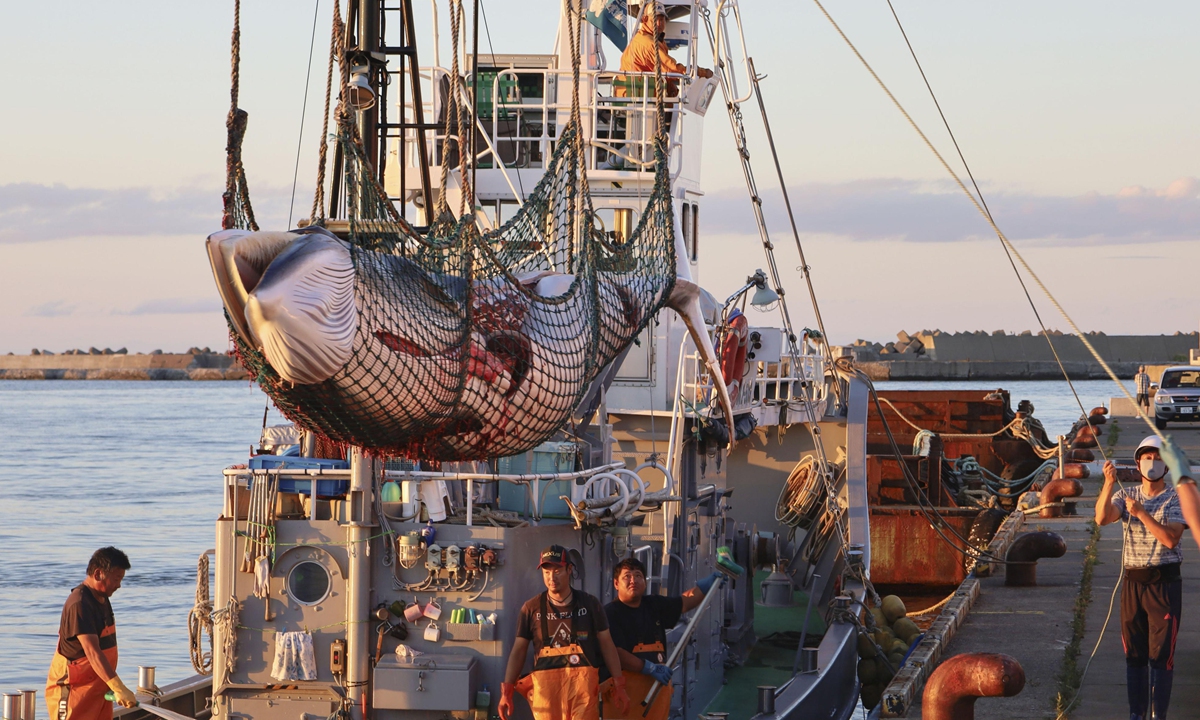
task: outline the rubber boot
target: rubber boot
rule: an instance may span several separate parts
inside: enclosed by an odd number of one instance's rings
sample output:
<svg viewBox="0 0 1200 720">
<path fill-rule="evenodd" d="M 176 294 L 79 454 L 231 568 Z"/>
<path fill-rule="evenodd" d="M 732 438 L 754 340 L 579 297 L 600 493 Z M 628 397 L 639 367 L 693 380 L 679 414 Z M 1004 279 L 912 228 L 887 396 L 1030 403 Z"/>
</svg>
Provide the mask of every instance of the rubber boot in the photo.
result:
<svg viewBox="0 0 1200 720">
<path fill-rule="evenodd" d="M 1147 666 L 1135 666 L 1127 665 L 1127 688 L 1131 720 L 1143 720 L 1146 714 L 1149 697 L 1149 687 Z"/>
<path fill-rule="evenodd" d="M 1173 682 L 1173 670 L 1150 667 L 1150 689 L 1152 700 L 1152 713 L 1151 717 L 1155 720 L 1166 720 Z"/>
</svg>

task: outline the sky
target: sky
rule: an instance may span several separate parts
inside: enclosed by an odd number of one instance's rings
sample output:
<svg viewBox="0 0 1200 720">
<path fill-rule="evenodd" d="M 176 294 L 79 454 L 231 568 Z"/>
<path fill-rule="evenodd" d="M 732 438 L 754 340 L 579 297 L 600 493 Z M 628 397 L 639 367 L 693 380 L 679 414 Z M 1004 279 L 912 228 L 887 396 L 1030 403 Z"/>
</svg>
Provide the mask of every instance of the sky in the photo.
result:
<svg viewBox="0 0 1200 720">
<path fill-rule="evenodd" d="M 202 242 L 220 223 L 232 2 L 5 2 L 0 14 L 0 252 L 0 353 L 95 347 L 180 351 L 192 346 L 227 348 L 226 330 Z M 997 221 L 1082 329 L 1119 334 L 1194 332 L 1200 320 L 1191 292 L 1200 257 L 1200 99 L 1194 76 L 1200 64 L 1200 4 L 1012 0 L 1005 3 L 892 0 Z M 758 0 L 745 4 L 744 36 L 759 73 L 797 222 L 828 332 L 836 344 L 860 338 L 886 341 L 902 330 L 1037 330 L 1036 321 L 996 238 L 812 2 Z M 261 226 L 280 229 L 308 213 L 313 191 L 331 2 L 243 0 L 240 105 L 251 114 L 243 157 Z M 705 120 L 700 280 L 718 296 L 727 295 L 764 262 L 727 120 L 717 106 Z M 885 0 L 827 0 L 825 6 L 945 156 L 956 157 Z M 746 106 L 750 149 L 796 323 L 812 324 L 795 248 L 756 109 Z M 483 4 L 494 52 L 551 52 L 559 4 L 546 0 Z M 1067 330 L 1065 322 L 1031 283 L 1031 291 L 1048 327 Z M 418 34 L 428 28 L 428 4 L 417 1 Z M 308 64 L 316 8 L 316 58 Z"/>
</svg>

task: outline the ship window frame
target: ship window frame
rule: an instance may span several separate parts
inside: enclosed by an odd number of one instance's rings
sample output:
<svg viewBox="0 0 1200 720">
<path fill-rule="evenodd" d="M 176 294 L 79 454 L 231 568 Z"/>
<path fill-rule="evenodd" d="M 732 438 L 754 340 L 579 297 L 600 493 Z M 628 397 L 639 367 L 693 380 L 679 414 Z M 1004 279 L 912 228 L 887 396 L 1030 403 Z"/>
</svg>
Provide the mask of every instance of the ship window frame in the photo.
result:
<svg viewBox="0 0 1200 720">
<path fill-rule="evenodd" d="M 325 601 L 333 591 L 333 575 L 325 565 L 316 560 L 307 559 L 299 561 L 289 569 L 285 581 L 285 586 L 288 596 L 299 604 L 307 606 L 315 606 Z M 295 590 L 293 580 L 298 570 L 307 565 L 313 565 L 324 573 L 326 583 L 323 593 L 315 600 L 302 599 Z"/>
</svg>

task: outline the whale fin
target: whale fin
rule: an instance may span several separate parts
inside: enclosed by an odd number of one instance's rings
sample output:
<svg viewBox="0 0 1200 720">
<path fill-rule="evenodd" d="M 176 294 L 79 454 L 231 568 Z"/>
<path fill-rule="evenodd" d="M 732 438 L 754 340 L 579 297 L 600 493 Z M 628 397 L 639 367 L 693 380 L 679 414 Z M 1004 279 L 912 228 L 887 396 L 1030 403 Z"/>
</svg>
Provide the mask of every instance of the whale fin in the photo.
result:
<svg viewBox="0 0 1200 720">
<path fill-rule="evenodd" d="M 686 278 L 676 278 L 675 287 L 665 303 L 681 317 L 704 363 L 707 367 L 717 393 L 719 402 L 724 411 L 730 439 L 729 449 L 733 449 L 735 442 L 732 400 L 722 374 L 712 343 L 704 329 L 705 325 L 699 302 L 700 287 Z"/>
</svg>

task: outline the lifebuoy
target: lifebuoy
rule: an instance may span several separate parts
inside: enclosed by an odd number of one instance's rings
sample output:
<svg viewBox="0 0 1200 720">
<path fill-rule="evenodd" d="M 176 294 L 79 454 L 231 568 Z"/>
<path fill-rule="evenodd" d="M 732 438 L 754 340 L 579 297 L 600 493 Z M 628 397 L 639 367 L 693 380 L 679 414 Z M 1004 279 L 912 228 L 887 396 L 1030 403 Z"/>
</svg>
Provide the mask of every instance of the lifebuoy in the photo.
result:
<svg viewBox="0 0 1200 720">
<path fill-rule="evenodd" d="M 720 356 L 720 369 L 731 397 L 736 397 L 740 390 L 740 383 L 745 370 L 748 348 L 749 331 L 747 317 L 739 310 L 735 309 L 731 314 L 727 324 L 727 329 L 722 338 Z"/>
</svg>

